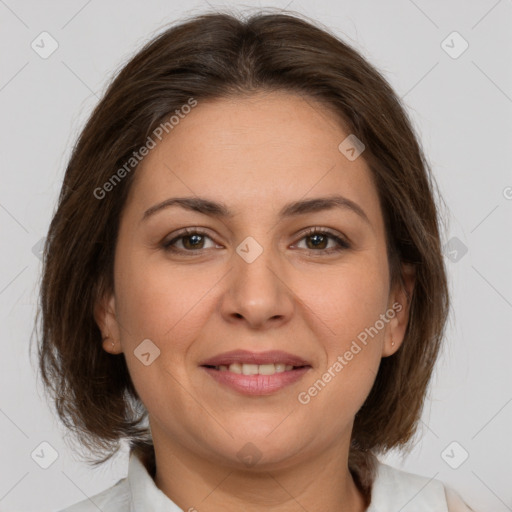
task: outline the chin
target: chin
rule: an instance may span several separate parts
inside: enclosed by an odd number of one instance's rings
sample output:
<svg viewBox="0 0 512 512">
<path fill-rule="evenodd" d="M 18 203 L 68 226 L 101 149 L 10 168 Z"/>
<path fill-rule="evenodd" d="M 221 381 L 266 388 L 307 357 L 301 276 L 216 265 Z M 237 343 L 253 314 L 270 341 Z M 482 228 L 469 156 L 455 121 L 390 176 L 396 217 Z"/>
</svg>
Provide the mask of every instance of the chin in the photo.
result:
<svg viewBox="0 0 512 512">
<path fill-rule="evenodd" d="M 260 431 L 258 435 L 251 436 L 247 435 L 239 435 L 235 432 L 231 432 L 235 438 L 229 441 L 228 445 L 221 447 L 217 444 L 215 451 L 217 455 L 224 459 L 224 462 L 231 466 L 233 465 L 238 469 L 245 469 L 257 471 L 264 470 L 274 470 L 287 467 L 292 464 L 293 460 L 298 458 L 305 457 L 301 447 L 290 438 L 289 433 L 283 432 L 283 436 L 279 436 L 276 430 L 268 436 L 265 432 Z"/>
</svg>

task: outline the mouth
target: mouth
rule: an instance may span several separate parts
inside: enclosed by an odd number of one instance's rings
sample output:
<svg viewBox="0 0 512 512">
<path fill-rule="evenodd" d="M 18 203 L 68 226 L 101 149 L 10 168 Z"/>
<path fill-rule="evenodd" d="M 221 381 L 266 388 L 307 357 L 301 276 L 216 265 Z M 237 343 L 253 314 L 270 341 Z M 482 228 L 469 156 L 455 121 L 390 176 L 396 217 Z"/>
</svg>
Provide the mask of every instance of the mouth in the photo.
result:
<svg viewBox="0 0 512 512">
<path fill-rule="evenodd" d="M 271 351 L 258 353 L 242 350 L 238 350 L 218 355 L 202 362 L 198 365 L 223 389 L 229 389 L 243 395 L 270 395 L 296 382 L 312 369 L 312 365 L 300 357 L 281 351 Z"/>
<path fill-rule="evenodd" d="M 228 365 L 225 364 L 221 365 L 200 365 L 203 367 L 222 372 L 230 372 L 236 374 L 249 376 L 252 375 L 272 375 L 279 373 L 287 372 L 312 367 L 309 365 L 302 365 L 298 366 L 282 363 L 277 363 L 261 364 L 261 365 L 249 363 L 240 363 L 236 362 Z"/>
</svg>

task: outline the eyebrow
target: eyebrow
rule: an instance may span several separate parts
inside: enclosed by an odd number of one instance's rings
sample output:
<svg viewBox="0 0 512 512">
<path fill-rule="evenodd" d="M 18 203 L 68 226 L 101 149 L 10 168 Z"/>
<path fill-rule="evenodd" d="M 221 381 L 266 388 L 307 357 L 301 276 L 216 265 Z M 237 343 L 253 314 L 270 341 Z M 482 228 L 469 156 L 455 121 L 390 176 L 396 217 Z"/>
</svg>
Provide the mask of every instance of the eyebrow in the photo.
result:
<svg viewBox="0 0 512 512">
<path fill-rule="evenodd" d="M 339 195 L 296 201 L 288 204 L 283 207 L 277 216 L 281 219 L 311 213 L 338 208 L 354 212 L 369 224 L 371 225 L 368 217 L 362 208 L 356 203 L 349 199 Z M 178 206 L 184 209 L 215 217 L 228 219 L 232 218 L 236 215 L 229 210 L 225 204 L 221 202 L 217 202 L 203 198 L 197 197 L 178 197 L 165 200 L 151 207 L 145 211 L 141 220 L 146 220 L 158 212 L 172 206 Z"/>
</svg>

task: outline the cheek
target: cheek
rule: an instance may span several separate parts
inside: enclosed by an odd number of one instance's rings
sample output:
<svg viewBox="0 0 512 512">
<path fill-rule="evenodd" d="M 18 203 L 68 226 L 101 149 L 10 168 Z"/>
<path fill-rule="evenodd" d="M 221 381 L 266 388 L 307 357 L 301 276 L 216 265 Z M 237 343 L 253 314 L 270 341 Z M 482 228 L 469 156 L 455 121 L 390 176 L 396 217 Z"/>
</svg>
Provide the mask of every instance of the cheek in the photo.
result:
<svg viewBox="0 0 512 512">
<path fill-rule="evenodd" d="M 388 298 L 388 273 L 376 259 L 367 258 L 363 263 L 336 269 L 336 273 L 322 278 L 324 293 L 319 293 L 319 288 L 312 286 L 313 280 L 307 281 L 309 288 L 304 290 L 304 297 L 309 297 L 308 306 L 315 312 L 316 322 L 316 332 L 322 332 L 323 348 L 326 356 L 319 371 L 321 380 L 316 387 L 320 389 L 324 384 L 327 392 L 322 394 L 324 399 L 338 405 L 344 404 L 356 412 L 364 400 L 372 385 L 380 363 L 386 327 L 391 318 L 386 318 Z M 382 314 L 388 322 L 383 321 Z M 316 293 L 311 293 L 314 287 Z"/>
<path fill-rule="evenodd" d="M 190 337 L 195 326 L 199 330 L 203 318 L 211 308 L 209 293 L 222 276 L 219 272 L 203 271 L 192 265 L 187 269 L 183 266 L 173 265 L 160 254 L 156 253 L 148 259 L 147 254 L 138 258 L 137 255 L 120 263 L 117 277 L 119 285 L 117 288 L 119 303 L 118 311 L 121 319 L 125 321 L 131 335 L 153 338 L 165 346 L 171 339 L 173 344 Z"/>
<path fill-rule="evenodd" d="M 207 277 L 198 275 L 197 270 L 192 273 L 181 272 L 160 257 L 148 258 L 147 254 L 138 258 L 135 251 L 134 256 L 119 262 L 116 274 L 116 312 L 121 326 L 123 351 L 132 381 L 142 401 L 150 411 L 161 409 L 179 410 L 190 404 L 184 403 L 188 395 L 181 393 L 181 384 L 187 386 L 188 376 L 186 367 L 183 363 L 189 349 L 197 337 L 212 306 L 208 293 L 218 279 L 210 273 Z M 146 342 L 152 363 L 147 365 L 137 356 L 141 354 L 139 348 L 143 340 L 151 340 L 150 345 Z"/>
<path fill-rule="evenodd" d="M 322 348 L 325 352 L 325 358 L 315 374 L 306 384 L 299 400 L 301 404 L 308 403 L 311 411 L 321 415 L 328 411 L 337 418 L 329 428 L 334 432 L 353 418 L 364 402 L 370 391 L 377 374 L 382 354 L 382 346 L 386 324 L 382 324 L 380 315 L 386 312 L 386 296 L 374 282 L 369 284 L 367 289 L 361 286 L 361 281 L 354 277 L 354 281 L 344 281 L 344 288 L 338 288 L 338 292 L 330 306 L 326 302 L 325 307 L 330 307 L 328 313 L 324 313 L 325 322 L 329 324 L 330 330 L 329 335 L 323 337 Z"/>
<path fill-rule="evenodd" d="M 377 259 L 368 253 L 367 257 L 359 257 L 347 262 L 347 264 L 311 273 L 309 277 L 297 276 L 294 289 L 298 291 L 299 296 L 315 314 L 316 319 L 321 322 L 328 337 L 335 345 L 340 344 L 341 348 L 349 338 L 357 336 L 360 332 L 374 324 L 380 314 L 385 313 L 387 307 L 389 287 L 387 270 Z"/>
</svg>

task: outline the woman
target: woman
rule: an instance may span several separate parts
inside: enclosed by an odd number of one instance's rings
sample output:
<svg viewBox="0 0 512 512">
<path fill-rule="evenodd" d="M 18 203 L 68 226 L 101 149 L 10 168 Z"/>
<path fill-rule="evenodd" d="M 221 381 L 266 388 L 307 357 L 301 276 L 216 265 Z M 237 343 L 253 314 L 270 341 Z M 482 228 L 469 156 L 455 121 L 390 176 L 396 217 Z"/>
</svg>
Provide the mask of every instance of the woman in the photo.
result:
<svg viewBox="0 0 512 512">
<path fill-rule="evenodd" d="M 39 349 L 41 374 L 62 420 L 95 455 L 95 464 L 111 458 L 125 439 L 131 445 L 128 476 L 100 494 L 71 507 L 66 511 L 177 510 L 317 511 L 470 510 L 456 493 L 437 481 L 400 471 L 380 462 L 376 455 L 407 444 L 415 432 L 434 363 L 442 341 L 449 303 L 433 177 L 403 107 L 383 77 L 355 51 L 328 32 L 294 15 L 261 13 L 244 21 L 227 14 L 204 14 L 167 30 L 143 48 L 118 74 L 84 128 L 71 157 L 47 239 L 41 295 L 42 333 Z"/>
</svg>

